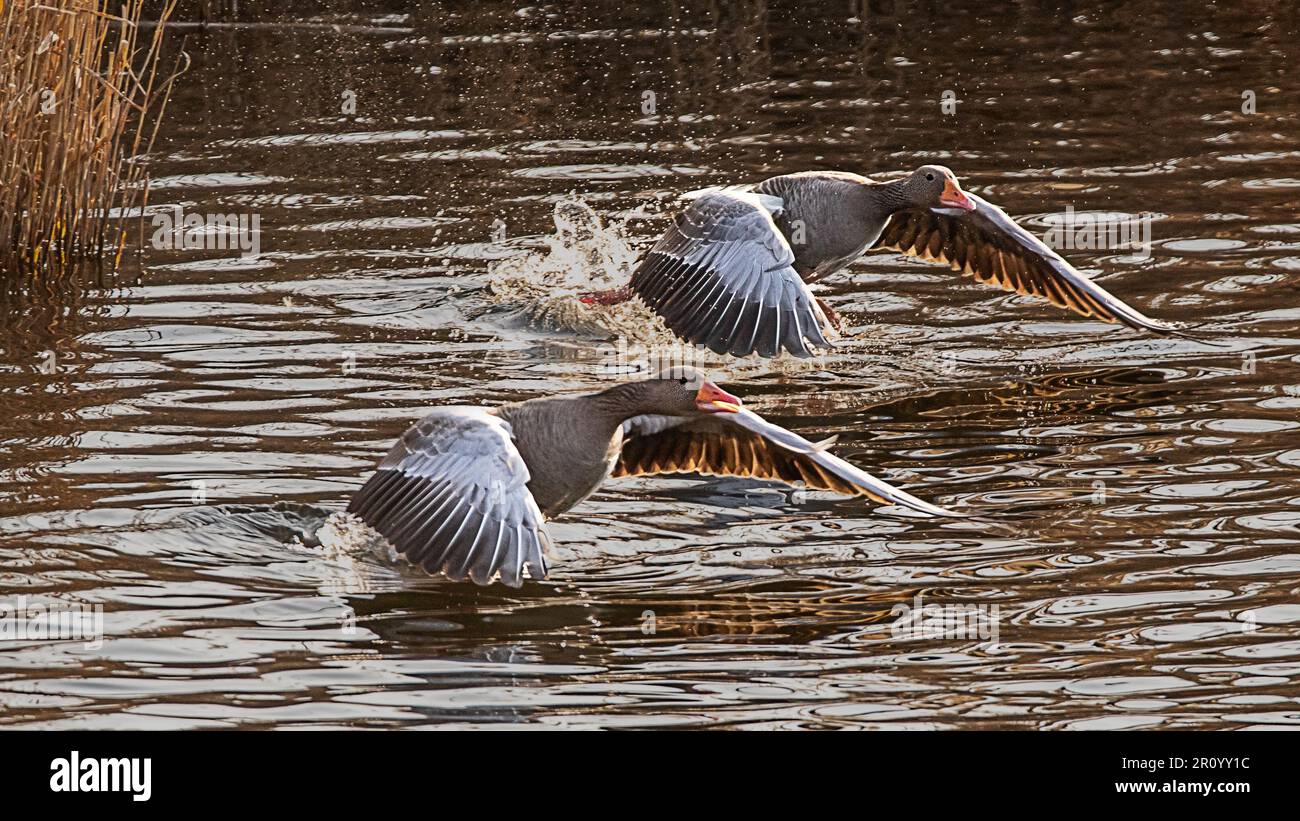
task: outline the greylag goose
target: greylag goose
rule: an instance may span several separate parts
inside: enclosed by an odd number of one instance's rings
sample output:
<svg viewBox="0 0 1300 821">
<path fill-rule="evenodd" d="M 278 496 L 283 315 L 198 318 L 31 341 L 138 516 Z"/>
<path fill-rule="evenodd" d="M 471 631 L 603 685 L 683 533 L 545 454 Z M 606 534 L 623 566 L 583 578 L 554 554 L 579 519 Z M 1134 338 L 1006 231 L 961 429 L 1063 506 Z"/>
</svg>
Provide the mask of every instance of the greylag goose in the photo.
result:
<svg viewBox="0 0 1300 821">
<path fill-rule="evenodd" d="M 438 408 L 408 429 L 349 503 L 348 511 L 384 536 L 401 557 L 431 573 L 485 585 L 497 579 L 512 587 L 521 586 L 524 576 L 542 580 L 548 572 L 546 554 L 552 544 L 544 523 L 587 498 L 608 477 L 688 473 L 773 479 L 898 505 L 933 516 L 962 515 L 920 500 L 828 453 L 830 440 L 816 444 L 765 420 L 691 367 L 661 370 L 653 379 L 624 383 L 597 393 L 539 398 L 490 409 L 464 406 Z"/>
<path fill-rule="evenodd" d="M 587 295 L 587 301 L 615 301 L 636 294 L 680 337 L 721 354 L 775 356 L 783 349 L 798 356 L 810 356 L 814 349 L 831 347 L 825 335 L 840 322 L 833 311 L 810 291 L 808 285 L 842 269 L 867 250 L 888 250 L 939 263 L 1007 291 L 1044 298 L 1078 314 L 1157 333 L 1176 333 L 1180 326 L 1147 317 L 1110 294 L 987 200 L 962 190 L 951 169 L 927 164 L 899 181 L 881 182 L 847 172 L 802 172 L 773 177 L 753 186 L 699 191 L 634 271 L 629 289 Z"/>
</svg>

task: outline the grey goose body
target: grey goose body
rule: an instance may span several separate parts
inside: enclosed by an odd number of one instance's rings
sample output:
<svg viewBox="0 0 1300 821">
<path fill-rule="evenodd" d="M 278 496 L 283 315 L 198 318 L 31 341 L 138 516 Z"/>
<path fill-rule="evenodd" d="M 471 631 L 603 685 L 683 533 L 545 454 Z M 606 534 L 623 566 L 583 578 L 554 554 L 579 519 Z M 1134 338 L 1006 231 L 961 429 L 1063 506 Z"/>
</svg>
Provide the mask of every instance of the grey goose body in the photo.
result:
<svg viewBox="0 0 1300 821">
<path fill-rule="evenodd" d="M 541 398 L 490 409 L 459 406 L 436 409 L 406 431 L 351 500 L 347 510 L 384 536 L 403 558 L 433 574 L 485 584 L 498 579 L 511 587 L 547 576 L 551 540 L 544 524 L 590 496 L 609 476 L 643 476 L 685 473 L 750 477 L 782 481 L 905 507 L 932 516 L 961 515 L 911 496 L 828 452 L 828 443 L 815 444 L 760 417 L 692 368 L 667 369 L 652 379 L 626 383 L 599 393 Z"/>
<path fill-rule="evenodd" d="M 752 186 L 708 190 L 695 196 L 637 267 L 629 286 L 679 337 L 722 354 L 773 356 L 783 350 L 802 357 L 832 346 L 834 314 L 806 286 L 840 270 L 868 250 L 888 250 L 940 264 L 1010 292 L 1044 298 L 1077 314 L 1156 333 L 1175 333 L 1180 326 L 1147 317 L 1092 281 L 994 204 L 962 190 L 951 171 L 941 166 L 924 166 L 903 179 L 885 183 L 847 172 L 802 172 L 774 177 Z"/>
</svg>

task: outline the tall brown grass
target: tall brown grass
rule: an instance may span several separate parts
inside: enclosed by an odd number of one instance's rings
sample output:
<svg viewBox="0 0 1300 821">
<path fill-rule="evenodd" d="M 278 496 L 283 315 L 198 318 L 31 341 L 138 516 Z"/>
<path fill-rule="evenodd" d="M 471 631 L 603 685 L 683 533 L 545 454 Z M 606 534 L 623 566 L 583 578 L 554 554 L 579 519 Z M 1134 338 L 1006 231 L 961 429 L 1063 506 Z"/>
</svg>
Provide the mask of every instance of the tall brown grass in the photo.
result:
<svg viewBox="0 0 1300 821">
<path fill-rule="evenodd" d="M 69 282 L 89 263 L 101 270 L 118 267 L 126 245 L 132 214 L 138 215 L 148 195 L 142 157 L 152 145 L 173 77 L 159 75 L 163 35 L 177 0 L 166 0 L 156 25 L 142 26 L 143 0 L 0 0 L 0 283 L 6 293 Z"/>
</svg>

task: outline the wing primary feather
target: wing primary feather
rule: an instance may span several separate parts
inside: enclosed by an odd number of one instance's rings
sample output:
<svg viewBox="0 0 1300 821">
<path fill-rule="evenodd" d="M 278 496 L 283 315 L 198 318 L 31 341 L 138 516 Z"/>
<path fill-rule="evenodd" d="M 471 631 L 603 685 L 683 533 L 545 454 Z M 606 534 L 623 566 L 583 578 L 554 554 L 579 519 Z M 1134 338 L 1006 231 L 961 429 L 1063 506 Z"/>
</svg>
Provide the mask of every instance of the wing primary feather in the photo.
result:
<svg viewBox="0 0 1300 821">
<path fill-rule="evenodd" d="M 913 209 L 900 212 L 890 218 L 873 248 L 893 250 L 919 259 L 942 261 L 953 270 L 973 277 L 976 281 L 1012 292 L 1043 299 L 1074 314 L 1162 334 L 1177 334 L 1179 326 L 1146 317 L 1087 278 L 1057 253 L 998 208 L 977 195 L 967 194 L 977 207 L 969 211 L 957 209 Z"/>
<path fill-rule="evenodd" d="M 449 407 L 437 409 L 411 427 L 381 462 L 381 468 L 357 491 L 347 508 L 388 539 L 404 558 L 430 572 L 458 580 L 468 578 L 482 585 L 500 577 L 508 583 L 520 583 L 517 569 L 507 565 L 512 561 L 518 565 L 517 534 L 525 530 L 539 534 L 539 544 L 548 543 L 542 515 L 528 489 L 531 474 L 513 440 L 511 427 L 503 418 L 481 408 Z M 538 558 L 532 578 L 544 578 L 545 562 Z"/>
<path fill-rule="evenodd" d="M 744 356 L 756 351 L 762 356 L 776 356 L 784 349 L 799 356 L 809 355 L 809 347 L 831 347 L 814 327 L 819 324 L 819 310 L 794 266 L 795 255 L 767 207 L 782 209 L 770 196 L 736 188 L 709 190 L 692 198 L 634 272 L 631 287 L 674 333 L 691 343 L 704 345 L 715 352 Z M 666 264 L 665 255 L 676 257 L 677 263 Z M 794 335 L 786 327 L 792 323 L 799 329 Z"/>
</svg>

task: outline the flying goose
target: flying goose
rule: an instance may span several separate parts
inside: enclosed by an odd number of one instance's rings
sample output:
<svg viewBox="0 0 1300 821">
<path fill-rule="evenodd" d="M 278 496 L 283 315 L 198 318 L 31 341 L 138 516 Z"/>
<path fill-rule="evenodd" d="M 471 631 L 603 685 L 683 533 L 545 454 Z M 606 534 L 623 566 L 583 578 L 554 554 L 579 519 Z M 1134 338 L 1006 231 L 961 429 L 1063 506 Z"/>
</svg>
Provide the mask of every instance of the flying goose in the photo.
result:
<svg viewBox="0 0 1300 821">
<path fill-rule="evenodd" d="M 784 350 L 801 357 L 832 346 L 826 336 L 840 322 L 832 309 L 813 294 L 808 285 L 842 269 L 867 250 L 888 250 L 942 264 L 1003 290 L 1040 297 L 1078 314 L 1162 334 L 1177 333 L 1180 326 L 1145 316 L 1100 287 L 991 202 L 962 190 L 951 169 L 927 164 L 902 179 L 885 183 L 847 172 L 800 172 L 773 177 L 753 186 L 699 191 L 636 268 L 628 288 L 585 295 L 585 301 L 607 303 L 637 295 L 681 338 L 720 354 L 774 356 Z"/>
<path fill-rule="evenodd" d="M 688 473 L 778 480 L 901 506 L 933 516 L 961 515 L 914 497 L 828 453 L 829 441 L 815 444 L 760 417 L 692 367 L 672 367 L 647 380 L 624 383 L 596 393 L 550 396 L 488 408 L 457 406 L 437 408 L 407 430 L 352 499 L 347 510 L 384 536 L 402 557 L 430 573 L 485 585 L 497 579 L 514 588 L 521 585 L 525 575 L 537 581 L 548 574 L 546 555 L 552 543 L 544 524 L 587 498 L 608 477 Z"/>
</svg>

